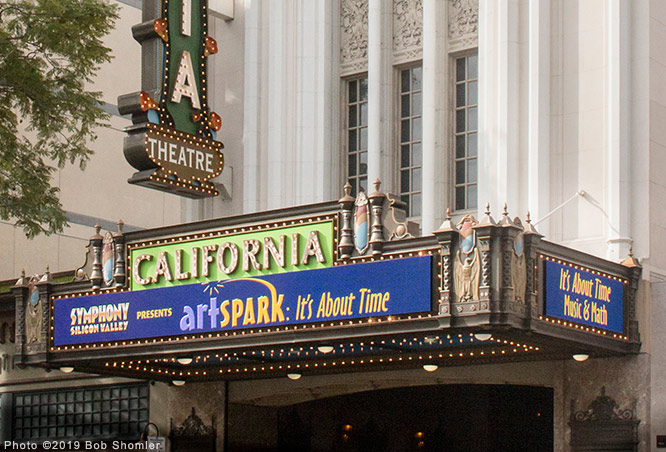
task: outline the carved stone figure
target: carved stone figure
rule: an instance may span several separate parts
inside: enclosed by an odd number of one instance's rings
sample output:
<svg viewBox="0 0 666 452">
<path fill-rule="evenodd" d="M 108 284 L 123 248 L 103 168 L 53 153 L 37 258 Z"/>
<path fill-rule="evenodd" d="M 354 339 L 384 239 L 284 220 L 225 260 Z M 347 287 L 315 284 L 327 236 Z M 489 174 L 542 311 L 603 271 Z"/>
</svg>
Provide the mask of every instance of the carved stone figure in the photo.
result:
<svg viewBox="0 0 666 452">
<path fill-rule="evenodd" d="M 480 259 L 478 249 L 475 247 L 471 253 L 467 254 L 463 253 L 462 250 L 458 250 L 454 265 L 454 282 L 456 298 L 456 302 L 462 302 L 479 300 L 480 266 Z"/>
<path fill-rule="evenodd" d="M 479 300 L 480 271 L 481 263 L 480 255 L 476 243 L 476 233 L 472 227 L 478 223 L 472 215 L 466 215 L 458 225 L 461 239 L 460 249 L 457 252 L 454 261 L 454 279 L 455 301 L 460 302 Z"/>
<path fill-rule="evenodd" d="M 28 344 L 35 343 L 40 341 L 40 334 L 42 330 L 42 324 L 43 320 L 42 315 L 42 303 L 36 284 L 39 278 L 35 277 L 32 277 L 29 286 L 29 292 L 26 309 L 26 316 L 25 320 L 26 324 L 26 343 Z"/>
</svg>

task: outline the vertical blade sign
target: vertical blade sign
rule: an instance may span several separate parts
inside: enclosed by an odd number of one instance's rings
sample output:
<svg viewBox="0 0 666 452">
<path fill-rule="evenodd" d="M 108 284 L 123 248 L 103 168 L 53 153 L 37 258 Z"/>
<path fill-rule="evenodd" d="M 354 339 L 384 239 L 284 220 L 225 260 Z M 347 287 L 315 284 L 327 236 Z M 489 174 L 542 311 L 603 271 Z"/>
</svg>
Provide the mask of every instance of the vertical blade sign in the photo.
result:
<svg viewBox="0 0 666 452">
<path fill-rule="evenodd" d="M 210 108 L 207 86 L 207 58 L 218 52 L 217 41 L 208 35 L 208 19 L 207 0 L 143 0 L 143 17 L 149 20 L 133 27 L 134 38 L 142 44 L 142 88 L 140 92 L 120 96 L 118 103 L 121 114 L 132 114 L 133 125 L 127 128 L 124 149 L 126 159 L 137 171 L 128 182 L 193 198 L 215 196 L 219 194 L 211 180 L 221 174 L 223 167 L 222 143 L 215 140 L 221 127 L 221 117 Z"/>
</svg>

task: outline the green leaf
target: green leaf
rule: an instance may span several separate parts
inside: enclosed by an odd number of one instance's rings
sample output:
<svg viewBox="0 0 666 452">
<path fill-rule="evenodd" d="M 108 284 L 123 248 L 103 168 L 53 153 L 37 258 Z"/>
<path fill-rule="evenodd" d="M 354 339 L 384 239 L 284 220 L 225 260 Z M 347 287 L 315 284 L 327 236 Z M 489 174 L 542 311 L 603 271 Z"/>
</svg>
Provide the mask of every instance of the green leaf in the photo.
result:
<svg viewBox="0 0 666 452">
<path fill-rule="evenodd" d="M 0 0 L 0 218 L 22 227 L 29 238 L 41 233 L 49 234 L 62 231 L 67 223 L 58 195 L 58 189 L 51 184 L 55 166 L 62 167 L 66 164 L 77 164 L 83 169 L 93 152 L 89 145 L 96 139 L 95 128 L 106 126 L 107 114 L 100 108 L 101 93 L 86 90 L 100 65 L 111 60 L 110 49 L 103 45 L 102 39 L 112 28 L 117 18 L 117 7 L 100 0 Z"/>
</svg>

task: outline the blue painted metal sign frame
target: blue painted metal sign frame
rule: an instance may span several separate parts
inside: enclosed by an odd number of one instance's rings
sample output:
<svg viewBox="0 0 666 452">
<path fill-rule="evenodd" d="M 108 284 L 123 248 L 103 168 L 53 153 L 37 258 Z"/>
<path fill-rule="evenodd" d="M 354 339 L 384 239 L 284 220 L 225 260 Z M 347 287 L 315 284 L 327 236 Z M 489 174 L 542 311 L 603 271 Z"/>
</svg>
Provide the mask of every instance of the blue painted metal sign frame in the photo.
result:
<svg viewBox="0 0 666 452">
<path fill-rule="evenodd" d="M 545 315 L 600 329 L 621 333 L 624 327 L 623 292 L 623 283 L 617 278 L 602 275 L 598 272 L 592 272 L 561 263 L 545 260 Z"/>
<path fill-rule="evenodd" d="M 54 346 L 122 341 L 271 327 L 428 312 L 432 311 L 432 256 L 423 256 L 373 262 L 297 272 L 146 290 L 135 292 L 116 292 L 85 296 L 58 298 L 53 300 Z"/>
</svg>

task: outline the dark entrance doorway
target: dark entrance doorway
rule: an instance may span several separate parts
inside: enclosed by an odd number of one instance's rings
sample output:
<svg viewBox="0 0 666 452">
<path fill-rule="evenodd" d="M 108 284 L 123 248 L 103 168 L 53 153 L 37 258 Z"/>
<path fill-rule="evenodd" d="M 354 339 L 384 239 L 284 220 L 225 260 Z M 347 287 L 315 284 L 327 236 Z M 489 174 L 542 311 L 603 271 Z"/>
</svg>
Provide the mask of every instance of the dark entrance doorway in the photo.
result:
<svg viewBox="0 0 666 452">
<path fill-rule="evenodd" d="M 381 390 L 340 396 L 279 408 L 270 416 L 274 421 L 274 436 L 276 444 L 268 445 L 260 449 L 290 452 L 391 452 L 395 451 L 498 452 L 528 451 L 539 452 L 553 450 L 553 390 L 548 388 L 517 386 L 473 385 L 442 385 Z M 243 447 L 241 438 L 234 438 L 232 451 L 258 450 L 256 444 L 250 449 Z"/>
</svg>

